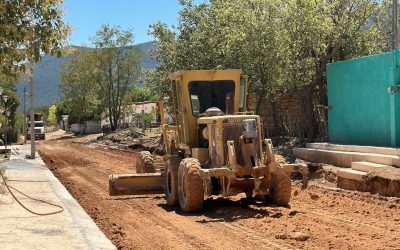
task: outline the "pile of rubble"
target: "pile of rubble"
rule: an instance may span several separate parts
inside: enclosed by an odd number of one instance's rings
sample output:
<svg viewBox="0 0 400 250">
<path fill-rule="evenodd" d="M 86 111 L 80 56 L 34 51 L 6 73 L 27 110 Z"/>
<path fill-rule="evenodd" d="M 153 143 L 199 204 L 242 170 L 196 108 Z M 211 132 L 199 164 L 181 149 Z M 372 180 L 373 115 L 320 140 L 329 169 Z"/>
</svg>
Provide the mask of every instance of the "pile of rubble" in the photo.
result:
<svg viewBox="0 0 400 250">
<path fill-rule="evenodd" d="M 129 128 L 125 129 L 118 130 L 114 132 L 108 133 L 102 136 L 97 139 L 99 141 L 109 141 L 134 149 L 141 149 L 159 153 L 163 153 L 162 134 L 160 133 L 143 133 L 135 129 Z"/>
</svg>

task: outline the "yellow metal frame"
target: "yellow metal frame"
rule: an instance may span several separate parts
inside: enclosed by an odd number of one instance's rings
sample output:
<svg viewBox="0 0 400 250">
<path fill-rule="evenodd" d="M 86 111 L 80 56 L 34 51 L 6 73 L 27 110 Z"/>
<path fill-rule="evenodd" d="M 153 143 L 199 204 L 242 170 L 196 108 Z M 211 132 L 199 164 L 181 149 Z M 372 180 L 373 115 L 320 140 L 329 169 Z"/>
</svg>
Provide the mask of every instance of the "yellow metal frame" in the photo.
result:
<svg viewBox="0 0 400 250">
<path fill-rule="evenodd" d="M 214 140 L 216 136 L 212 132 L 215 130 L 210 127 L 212 126 L 216 126 L 221 136 L 219 136 L 217 146 L 218 144 L 217 152 L 211 152 L 213 150 L 212 147 L 208 147 L 210 151 L 209 154 L 211 159 L 214 155 L 224 155 L 224 143 L 222 134 L 223 132 L 223 124 L 225 120 L 232 119 L 244 119 L 242 118 L 251 119 L 256 119 L 257 123 L 257 127 L 258 131 L 262 131 L 262 125 L 260 121 L 260 117 L 257 115 L 226 115 L 224 116 L 218 116 L 206 117 L 198 118 L 198 124 L 204 124 L 209 126 L 208 130 L 209 134 L 209 138 L 210 144 Z M 259 158 L 263 160 L 262 143 L 263 143 L 262 132 L 258 133 L 259 149 L 260 154 Z M 226 165 L 225 158 L 213 160 L 216 166 L 222 166 Z"/>
<path fill-rule="evenodd" d="M 173 90 L 175 94 L 173 95 L 174 111 L 176 119 L 177 133 L 175 144 L 181 149 L 185 149 L 193 147 L 198 147 L 197 120 L 198 118 L 194 116 L 192 112 L 191 101 L 189 93 L 189 83 L 193 81 L 207 81 L 230 80 L 234 81 L 235 85 L 234 104 L 234 113 L 242 112 L 246 112 L 247 84 L 247 76 L 243 75 L 242 70 L 233 69 L 231 70 L 203 70 L 181 71 L 175 73 L 169 76 L 172 83 Z M 244 104 L 243 110 L 239 110 L 240 90 L 241 79 L 245 81 Z"/>
</svg>

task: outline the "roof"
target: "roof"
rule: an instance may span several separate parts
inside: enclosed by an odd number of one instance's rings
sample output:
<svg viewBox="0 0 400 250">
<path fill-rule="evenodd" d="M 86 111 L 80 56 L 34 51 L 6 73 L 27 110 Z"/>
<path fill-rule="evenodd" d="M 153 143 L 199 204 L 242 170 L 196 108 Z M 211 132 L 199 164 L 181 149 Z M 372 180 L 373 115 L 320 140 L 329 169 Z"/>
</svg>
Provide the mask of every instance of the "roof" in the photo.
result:
<svg viewBox="0 0 400 250">
<path fill-rule="evenodd" d="M 226 69 L 224 70 L 184 70 L 175 72 L 169 75 L 169 79 L 171 80 L 175 80 L 176 79 L 184 74 L 197 73 L 201 72 L 206 73 L 215 73 L 231 71 L 233 73 L 237 73 L 242 74 L 242 70 L 240 69 Z"/>
</svg>

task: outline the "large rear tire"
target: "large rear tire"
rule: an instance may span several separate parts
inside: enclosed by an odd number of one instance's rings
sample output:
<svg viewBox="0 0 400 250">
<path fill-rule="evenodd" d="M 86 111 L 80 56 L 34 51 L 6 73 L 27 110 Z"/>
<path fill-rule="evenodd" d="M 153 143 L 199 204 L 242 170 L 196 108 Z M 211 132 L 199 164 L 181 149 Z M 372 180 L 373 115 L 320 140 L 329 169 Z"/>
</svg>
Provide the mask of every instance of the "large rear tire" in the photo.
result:
<svg viewBox="0 0 400 250">
<path fill-rule="evenodd" d="M 280 173 L 282 174 L 273 174 L 272 179 L 272 186 L 270 190 L 270 194 L 272 202 L 277 205 L 280 206 L 288 206 L 289 203 L 291 198 L 291 180 L 289 176 L 284 173 Z"/>
<path fill-rule="evenodd" d="M 140 154 L 139 152 L 138 161 L 136 165 L 136 173 L 153 173 L 155 172 L 154 159 L 150 152 L 148 151 L 141 151 Z"/>
<path fill-rule="evenodd" d="M 165 194 L 165 198 L 167 202 L 167 204 L 171 206 L 175 206 L 179 205 L 178 186 L 178 174 L 179 166 L 181 159 L 180 157 L 176 156 L 172 156 L 167 160 L 164 173 L 164 177 L 165 189 L 164 187 Z"/>
<path fill-rule="evenodd" d="M 178 176 L 178 190 L 179 202 L 181 207 L 183 211 L 188 212 L 194 212 L 199 211 L 203 209 L 204 197 L 204 190 L 203 181 L 200 172 L 201 167 L 199 161 L 194 158 L 187 158 L 182 160 L 179 167 Z"/>
</svg>

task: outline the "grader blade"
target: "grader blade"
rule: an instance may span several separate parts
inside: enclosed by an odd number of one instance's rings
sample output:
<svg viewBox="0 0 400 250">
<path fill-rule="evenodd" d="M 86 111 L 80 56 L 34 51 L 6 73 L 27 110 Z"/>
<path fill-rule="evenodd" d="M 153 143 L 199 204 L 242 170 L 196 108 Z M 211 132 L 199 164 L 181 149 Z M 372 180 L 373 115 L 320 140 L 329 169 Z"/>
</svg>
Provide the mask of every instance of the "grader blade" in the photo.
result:
<svg viewBox="0 0 400 250">
<path fill-rule="evenodd" d="M 153 194 L 159 194 L 164 193 L 163 184 L 163 179 L 161 173 L 153 173 L 149 174 L 111 174 L 109 177 L 109 196 L 122 195 L 130 195 Z"/>
</svg>

